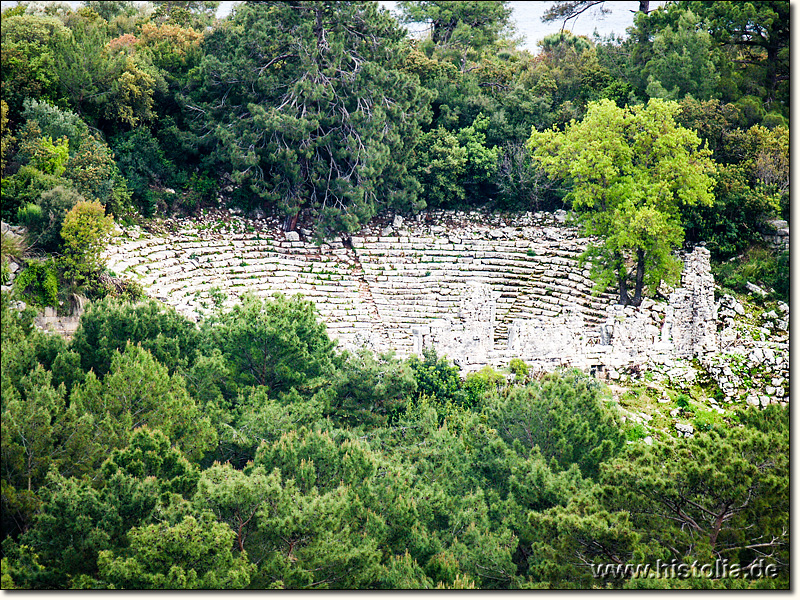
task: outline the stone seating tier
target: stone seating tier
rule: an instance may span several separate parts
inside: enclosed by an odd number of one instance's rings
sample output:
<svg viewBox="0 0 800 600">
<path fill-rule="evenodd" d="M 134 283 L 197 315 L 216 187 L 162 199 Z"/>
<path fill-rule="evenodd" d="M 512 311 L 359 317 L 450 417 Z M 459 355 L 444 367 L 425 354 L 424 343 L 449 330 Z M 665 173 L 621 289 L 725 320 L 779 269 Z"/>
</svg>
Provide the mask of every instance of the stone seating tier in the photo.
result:
<svg viewBox="0 0 800 600">
<path fill-rule="evenodd" d="M 515 319 L 527 320 L 579 313 L 589 328 L 599 329 L 614 298 L 608 294 L 592 296 L 588 269 L 576 261 L 588 241 L 573 228 L 557 225 L 548 214 L 539 218 L 545 225 L 536 226 L 530 217 L 524 226 L 514 227 L 493 221 L 488 227 L 480 215 L 469 220 L 462 213 L 463 226 L 438 229 L 426 223 L 409 222 L 391 235 L 378 235 L 384 227 L 372 226 L 349 238 L 333 239 L 319 246 L 307 241 L 287 241 L 284 234 L 275 227 L 237 217 L 220 230 L 189 219 L 171 221 L 172 233 L 152 236 L 138 232 L 119 239 L 107 252 L 109 269 L 141 281 L 149 295 L 163 299 L 191 318 L 199 318 L 215 287 L 229 295 L 229 304 L 248 290 L 265 297 L 277 291 L 289 295 L 300 294 L 315 303 L 331 334 L 344 345 L 366 338 L 378 341 L 376 350 L 396 349 L 402 356 L 414 347 L 410 329 L 442 318 L 459 324 L 459 309 L 465 288 L 474 283 L 486 284 L 497 295 L 494 337 L 497 346 L 505 345 L 510 325 Z M 445 212 L 440 218 L 453 217 Z"/>
</svg>

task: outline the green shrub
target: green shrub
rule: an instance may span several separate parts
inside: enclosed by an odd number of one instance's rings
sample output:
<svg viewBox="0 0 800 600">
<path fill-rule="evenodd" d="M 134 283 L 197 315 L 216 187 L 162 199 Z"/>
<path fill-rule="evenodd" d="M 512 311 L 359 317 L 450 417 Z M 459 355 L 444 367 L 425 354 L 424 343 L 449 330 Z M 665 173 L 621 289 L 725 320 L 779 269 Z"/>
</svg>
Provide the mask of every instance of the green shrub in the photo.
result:
<svg viewBox="0 0 800 600">
<path fill-rule="evenodd" d="M 32 226 L 30 231 L 38 246 L 50 250 L 56 249 L 60 241 L 59 235 L 66 215 L 75 205 L 85 199 L 73 189 L 62 186 L 58 186 L 43 193 L 39 199 L 38 204 L 41 210 L 42 217 L 37 226 Z"/>
<path fill-rule="evenodd" d="M 58 186 L 71 187 L 70 181 L 64 178 L 44 173 L 29 165 L 23 165 L 16 174 L 8 177 L 3 177 L 0 183 L 0 188 L 2 196 L 2 203 L 0 203 L 0 214 L 4 221 L 15 223 L 18 209 L 25 204 L 38 204 L 42 194 Z"/>
<path fill-rule="evenodd" d="M 509 363 L 509 371 L 515 375 L 516 381 L 520 381 L 525 379 L 529 374 L 529 366 L 522 360 L 518 358 L 513 358 Z"/>
<path fill-rule="evenodd" d="M 683 393 L 678 393 L 676 400 L 676 405 L 680 408 L 686 410 L 690 410 L 690 397 Z"/>
<path fill-rule="evenodd" d="M 103 267 L 102 252 L 113 227 L 113 218 L 105 215 L 103 206 L 98 202 L 88 202 L 82 201 L 74 205 L 64 218 L 61 233 L 64 243 L 62 259 L 65 271 L 65 276 L 73 280 L 85 280 L 91 275 L 100 271 Z"/>
<path fill-rule="evenodd" d="M 56 306 L 58 299 L 58 280 L 53 262 L 31 261 L 27 266 L 16 278 L 14 284 L 25 300 L 37 307 Z"/>
<path fill-rule="evenodd" d="M 125 177 L 134 200 L 139 202 L 145 215 L 151 215 L 155 207 L 150 192 L 150 186 L 168 186 L 173 184 L 171 174 L 176 170 L 174 165 L 166 158 L 158 141 L 146 127 L 139 127 L 131 131 L 121 134 L 115 137 L 112 142 L 112 146 L 115 152 L 117 165 L 120 171 Z"/>
<path fill-rule="evenodd" d="M 423 359 L 413 356 L 407 361 L 412 370 L 417 384 L 417 391 L 418 397 L 424 396 L 435 399 L 444 404 L 450 401 L 457 405 L 463 405 L 468 398 L 462 387 L 462 382 L 459 374 L 460 368 L 451 364 L 445 357 L 439 358 L 435 350 L 431 348 L 424 348 L 423 353 Z"/>
<path fill-rule="evenodd" d="M 718 430 L 725 425 L 724 424 L 720 416 L 717 412 L 712 410 L 713 411 L 698 411 L 693 422 L 695 428 L 700 431 L 705 431 Z"/>
<path fill-rule="evenodd" d="M 467 376 L 464 382 L 463 387 L 466 394 L 466 404 L 469 406 L 475 406 L 488 394 L 492 392 L 497 392 L 501 385 L 505 383 L 505 378 L 502 373 L 495 371 L 492 367 L 487 365 L 477 372 L 471 373 Z"/>
<path fill-rule="evenodd" d="M 555 462 L 561 470 L 569 469 L 573 463 L 577 465 L 584 477 L 596 477 L 601 463 L 617 453 L 624 444 L 624 437 L 617 414 L 607 403 L 608 392 L 597 380 L 576 370 L 566 370 L 550 374 L 525 386 L 515 386 L 507 396 L 491 401 L 487 408 L 488 423 L 510 447 L 527 454 L 538 448 L 545 460 Z"/>
<path fill-rule="evenodd" d="M 200 205 L 213 199 L 219 188 L 217 182 L 210 177 L 203 173 L 193 173 L 186 184 L 187 192 L 184 202 L 186 207 L 192 209 Z"/>
<path fill-rule="evenodd" d="M 647 436 L 647 431 L 641 423 L 639 423 L 627 428 L 625 431 L 625 436 L 627 441 L 637 441 L 642 439 Z"/>
<path fill-rule="evenodd" d="M 17 221 L 26 227 L 30 231 L 35 231 L 41 228 L 44 216 L 41 207 L 36 204 L 29 203 L 22 206 L 20 206 L 17 211 Z"/>
<path fill-rule="evenodd" d="M 69 155 L 74 155 L 89 135 L 88 126 L 79 116 L 70 110 L 59 108 L 45 101 L 39 102 L 34 99 L 25 99 L 23 115 L 27 122 L 35 122 L 36 126 L 41 130 L 41 134 L 55 140 L 64 138 L 68 140 Z"/>
</svg>

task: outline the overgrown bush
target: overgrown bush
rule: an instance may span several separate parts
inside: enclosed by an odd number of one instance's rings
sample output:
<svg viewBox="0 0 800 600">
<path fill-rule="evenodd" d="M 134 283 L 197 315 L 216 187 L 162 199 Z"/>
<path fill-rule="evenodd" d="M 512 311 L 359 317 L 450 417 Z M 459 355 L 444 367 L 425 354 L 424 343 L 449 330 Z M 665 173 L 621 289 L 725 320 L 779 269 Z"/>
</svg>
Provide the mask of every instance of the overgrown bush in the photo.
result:
<svg viewBox="0 0 800 600">
<path fill-rule="evenodd" d="M 23 165 L 15 175 L 2 178 L 0 185 L 2 200 L 0 204 L 0 214 L 3 220 L 12 223 L 17 223 L 17 214 L 19 207 L 29 204 L 37 204 L 42 194 L 59 186 L 70 188 L 72 184 L 66 178 L 44 173 L 29 165 Z"/>
<path fill-rule="evenodd" d="M 42 193 L 39 199 L 38 205 L 41 211 L 41 218 L 29 224 L 29 230 L 36 245 L 45 249 L 54 250 L 58 247 L 60 240 L 59 234 L 67 214 L 72 208 L 85 199 L 73 189 L 61 185 Z"/>
<path fill-rule="evenodd" d="M 445 357 L 439 358 L 434 348 L 424 348 L 422 361 L 418 356 L 412 356 L 408 361 L 417 383 L 417 393 L 418 397 L 426 396 L 445 404 L 449 401 L 457 405 L 463 405 L 467 399 L 467 395 L 462 388 L 462 382 L 459 374 L 460 368 L 451 364 Z"/>
<path fill-rule="evenodd" d="M 61 232 L 61 236 L 63 240 L 63 248 L 61 260 L 66 278 L 73 281 L 85 281 L 93 274 L 97 273 L 103 268 L 102 253 L 113 227 L 113 218 L 105 215 L 104 207 L 98 202 L 78 201 L 65 216 Z"/>
<path fill-rule="evenodd" d="M 39 307 L 56 307 L 58 300 L 58 279 L 55 266 L 52 261 L 31 261 L 23 271 L 16 278 L 13 284 L 27 302 Z"/>
</svg>

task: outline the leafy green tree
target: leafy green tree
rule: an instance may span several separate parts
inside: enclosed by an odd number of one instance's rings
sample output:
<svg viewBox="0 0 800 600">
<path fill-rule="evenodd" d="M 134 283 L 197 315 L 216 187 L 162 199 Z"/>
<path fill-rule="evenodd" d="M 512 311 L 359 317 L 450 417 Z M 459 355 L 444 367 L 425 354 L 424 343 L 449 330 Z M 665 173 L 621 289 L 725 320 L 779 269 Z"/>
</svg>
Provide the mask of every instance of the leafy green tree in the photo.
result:
<svg viewBox="0 0 800 600">
<path fill-rule="evenodd" d="M 712 158 L 721 162 L 727 162 L 723 148 L 729 135 L 737 126 L 740 117 L 738 109 L 732 104 L 722 102 L 716 99 L 705 101 L 700 101 L 690 97 L 685 97 L 680 102 L 681 111 L 676 116 L 676 121 L 682 126 L 696 131 L 698 135 L 714 153 Z"/>
<path fill-rule="evenodd" d="M 200 510 L 207 510 L 213 513 L 219 522 L 226 523 L 235 533 L 235 546 L 239 552 L 245 552 L 245 544 L 250 533 L 256 530 L 258 512 L 266 505 L 276 499 L 276 482 L 274 477 L 269 477 L 262 467 L 249 468 L 247 473 L 235 469 L 229 464 L 216 463 L 203 472 L 198 485 L 194 503 Z"/>
<path fill-rule="evenodd" d="M 202 58 L 202 52 L 200 48 L 204 35 L 202 31 L 169 23 L 158 24 L 153 22 L 149 22 L 142 25 L 138 41 L 139 46 L 148 51 L 155 66 L 162 70 L 164 76 L 168 81 L 173 79 L 180 80 L 193 67 L 199 65 Z"/>
<path fill-rule="evenodd" d="M 423 134 L 417 149 L 417 162 L 414 173 L 422 186 L 421 196 L 423 200 L 418 206 L 452 206 L 460 204 L 464 199 L 465 193 L 461 180 L 466 169 L 467 157 L 466 149 L 460 146 L 456 135 L 440 126 L 439 128 Z"/>
<path fill-rule="evenodd" d="M 172 374 L 190 367 L 196 357 L 198 334 L 195 325 L 172 308 L 152 300 L 136 304 L 121 302 L 108 298 L 89 305 L 81 317 L 79 326 L 70 343 L 70 348 L 80 355 L 82 369 L 87 372 L 93 370 L 96 375 L 101 377 L 108 373 L 115 351 L 124 351 L 128 343 L 139 344 Z"/>
<path fill-rule="evenodd" d="M 73 390 L 70 401 L 84 411 L 93 414 L 95 418 L 97 435 L 106 448 L 119 448 L 127 446 L 136 428 L 146 426 L 160 429 L 191 459 L 197 460 L 216 444 L 216 435 L 208 418 L 202 416 L 196 404 L 186 391 L 183 379 L 178 375 L 169 376 L 167 368 L 157 362 L 147 350 L 129 343 L 122 353 L 115 351 L 112 357 L 110 369 L 101 383 L 91 371 L 83 383 Z"/>
<path fill-rule="evenodd" d="M 109 73 L 119 68 L 119 64 L 113 64 L 106 51 L 108 36 L 100 18 L 92 19 L 85 15 L 79 15 L 74 21 L 68 35 L 61 37 L 57 47 L 54 73 L 58 76 L 60 92 L 68 101 L 77 114 L 92 124 L 96 124 L 99 113 L 98 108 L 111 93 Z M 120 63 L 117 57 L 113 62 Z"/>
<path fill-rule="evenodd" d="M 394 590 L 431 589 L 435 586 L 432 580 L 427 576 L 422 568 L 412 556 L 406 550 L 405 554 L 392 556 L 388 560 L 388 564 L 381 564 L 382 570 L 378 576 L 377 589 Z"/>
<path fill-rule="evenodd" d="M 237 305 L 227 311 L 223 311 L 204 322 L 204 345 L 219 348 L 239 383 L 243 385 L 260 385 L 268 387 L 271 394 L 287 393 L 292 388 L 308 387 L 314 385 L 320 377 L 329 373 L 332 366 L 335 344 L 327 335 L 324 323 L 318 322 L 313 303 L 298 297 L 288 299 L 280 294 L 274 295 L 272 300 L 263 300 L 252 294 L 245 294 Z"/>
<path fill-rule="evenodd" d="M 412 172 L 422 185 L 417 208 L 456 207 L 466 204 L 483 204 L 496 194 L 495 175 L 497 171 L 500 148 L 489 145 L 486 140 L 486 131 L 489 126 L 489 119 L 480 112 L 469 126 L 452 131 L 440 126 L 422 135 L 417 150 Z"/>
<path fill-rule="evenodd" d="M 466 2 L 462 1 L 448 2 L 432 0 L 422 1 L 402 1 L 398 3 L 405 23 L 426 23 L 430 25 L 431 33 L 431 42 L 447 56 L 447 50 L 455 50 L 455 56 L 462 71 L 466 70 L 467 58 L 492 45 L 510 33 L 512 11 L 507 1 L 497 2 L 486 1 Z"/>
<path fill-rule="evenodd" d="M 595 487 L 574 495 L 565 506 L 557 506 L 544 511 L 529 513 L 530 536 L 533 540 L 529 561 L 531 578 L 541 585 L 555 589 L 585 589 L 602 586 L 603 581 L 595 578 L 591 566 L 598 563 L 616 564 L 637 562 L 640 555 L 634 554 L 634 549 L 640 538 L 631 524 L 631 520 L 627 512 L 610 510 L 603 504 L 599 490 Z"/>
<path fill-rule="evenodd" d="M 778 209 L 776 199 L 760 190 L 754 190 L 749 183 L 746 170 L 742 165 L 728 164 L 719 167 L 714 190 L 715 202 L 710 206 L 686 207 L 683 212 L 683 219 L 686 225 L 687 239 L 697 242 L 706 242 L 714 260 L 727 260 L 742 253 L 753 244 L 762 242 L 761 229 L 765 219 L 775 215 Z"/>
<path fill-rule="evenodd" d="M 478 586 L 495 588 L 514 586 L 518 573 L 519 533 L 522 523 L 514 522 L 525 513 L 510 506 L 505 500 L 512 469 L 523 462 L 500 438 L 484 417 L 472 411 L 451 406 L 441 418 L 441 409 L 424 400 L 414 404 L 389 427 L 373 432 L 369 442 L 408 470 L 398 469 L 402 496 L 413 500 L 417 517 L 409 527 L 411 531 L 405 541 L 405 547 L 435 585 L 453 586 L 458 578 L 466 576 Z"/>
<path fill-rule="evenodd" d="M 264 547 L 271 550 L 260 565 L 258 579 L 260 585 L 278 586 L 293 589 L 358 589 L 369 586 L 378 573 L 380 557 L 376 542 L 368 533 L 381 521 L 379 514 L 366 510 L 353 492 L 343 486 L 326 493 L 313 489 L 306 493 L 300 493 L 290 478 L 279 488 L 280 494 L 274 503 L 262 509 L 260 523 Z"/>
<path fill-rule="evenodd" d="M 9 107 L 5 100 L 0 100 L 0 174 L 4 174 L 6 169 L 7 162 L 7 158 L 10 154 L 10 150 L 16 141 L 16 137 L 12 135 L 9 123 Z"/>
<path fill-rule="evenodd" d="M 323 589 L 328 588 L 359 588 L 369 586 L 378 574 L 381 555 L 377 546 L 385 535 L 386 524 L 381 514 L 384 510 L 391 517 L 398 514 L 397 508 L 370 502 L 369 495 L 379 464 L 376 457 L 363 442 L 355 441 L 340 442 L 325 433 L 316 433 L 302 430 L 284 435 L 277 443 L 262 445 L 255 460 L 256 466 L 272 472 L 270 476 L 272 493 L 258 515 L 259 545 L 268 552 L 261 563 L 259 575 L 260 585 L 279 585 L 289 588 Z"/>
<path fill-rule="evenodd" d="M 407 363 L 394 358 L 391 354 L 376 356 L 364 349 L 354 353 L 344 352 L 335 359 L 335 368 L 330 376 L 329 385 L 314 398 L 325 402 L 326 412 L 332 415 L 338 422 L 345 423 L 352 427 L 363 425 L 369 427 L 384 424 L 403 408 L 407 400 L 413 396 L 416 390 L 416 384 L 410 368 Z"/>
<path fill-rule="evenodd" d="M 115 475 L 120 474 L 140 480 L 154 478 L 158 480 L 160 491 L 178 494 L 188 498 L 195 494 L 200 476 L 199 468 L 188 461 L 178 449 L 171 447 L 170 440 L 160 430 L 143 427 L 134 432 L 127 447 L 114 450 L 102 466 L 102 476 L 107 481 L 111 481 Z"/>
<path fill-rule="evenodd" d="M 723 558 L 745 565 L 763 556 L 784 571 L 788 566 L 788 516 L 789 512 L 788 479 L 788 409 L 776 405 L 761 415 L 745 415 L 745 426 L 698 433 L 693 438 L 661 443 L 631 452 L 627 458 L 614 461 L 607 465 L 603 478 L 609 487 L 610 505 L 629 512 L 634 527 L 641 532 L 643 544 L 648 544 L 651 558 L 696 558 L 702 562 Z"/>
<path fill-rule="evenodd" d="M 113 74 L 111 89 L 112 93 L 104 107 L 103 117 L 109 121 L 119 124 L 124 128 L 128 127 L 132 128 L 150 122 L 155 118 L 154 107 L 156 90 L 166 91 L 166 84 L 159 71 L 143 58 L 137 55 L 127 55 L 122 51 L 124 58 L 121 62 L 118 72 Z"/>
<path fill-rule="evenodd" d="M 199 28 L 210 26 L 220 3 L 214 0 L 157 0 L 153 4 L 157 7 L 152 16 L 157 22 L 175 24 L 183 26 L 190 25 Z"/>
<path fill-rule="evenodd" d="M 460 368 L 450 363 L 446 357 L 438 357 L 434 348 L 424 348 L 422 360 L 414 354 L 408 359 L 408 363 L 412 370 L 417 384 L 417 391 L 418 397 L 425 397 L 432 400 L 437 401 L 443 405 L 448 401 L 458 405 L 463 404 L 467 397 L 462 387 L 462 382 L 459 374 Z"/>
<path fill-rule="evenodd" d="M 55 249 L 61 241 L 59 235 L 67 214 L 78 204 L 86 200 L 71 187 L 57 186 L 42 193 L 37 204 L 41 210 L 38 218 L 28 220 L 31 233 L 36 245 L 46 249 Z"/>
<path fill-rule="evenodd" d="M 319 400 L 302 398 L 295 392 L 286 395 L 279 399 L 269 398 L 266 387 L 260 386 L 243 390 L 235 400 L 234 406 L 228 411 L 222 411 L 218 419 L 218 429 L 219 443 L 213 458 L 232 464 L 238 468 L 243 468 L 247 462 L 254 460 L 257 450 L 262 443 L 273 443 L 280 439 L 284 432 L 297 430 L 301 427 L 315 428 L 324 424 L 323 405 Z M 213 404 L 206 404 L 206 411 L 212 410 Z"/>
<path fill-rule="evenodd" d="M 72 184 L 68 179 L 44 173 L 29 165 L 23 165 L 15 174 L 2 179 L 2 206 L 0 210 L 3 220 L 13 223 L 19 223 L 19 210 L 31 204 L 37 205 L 42 194 L 60 186 L 64 188 L 72 188 Z"/>
<path fill-rule="evenodd" d="M 124 14 L 130 11 L 132 2 L 125 0 L 112 0 L 108 1 L 92 0 L 87 0 L 82 3 L 84 7 L 94 11 L 103 19 L 107 22 L 111 22 L 116 17 Z"/>
<path fill-rule="evenodd" d="M 601 89 L 608 84 L 610 78 L 598 61 L 596 51 L 592 42 L 583 36 L 576 36 L 567 30 L 544 37 L 540 42 L 542 60 L 534 72 L 534 88 L 550 100 L 558 121 L 568 122 L 568 115 L 577 118 L 583 114 L 587 100 L 602 97 Z"/>
<path fill-rule="evenodd" d="M 744 567 L 762 558 L 777 567 L 777 579 L 765 582 L 769 585 L 785 586 L 788 562 L 788 463 L 785 451 L 788 443 L 788 412 L 785 407 L 775 406 L 763 411 L 747 410 L 740 415 L 741 426 L 696 433 L 693 438 L 670 439 L 649 445 L 637 444 L 629 446 L 625 454 L 603 465 L 600 484 L 577 494 L 567 504 L 529 515 L 534 542 L 531 564 L 533 576 L 554 588 L 604 586 L 650 587 L 656 581 L 629 579 L 631 574 L 612 580 L 594 578 L 592 568 L 599 563 L 669 563 L 672 559 L 687 564 L 705 564 L 721 558 Z M 748 582 L 729 578 L 685 582 L 703 587 L 748 587 Z"/>
<path fill-rule="evenodd" d="M 578 466 L 584 477 L 597 478 L 600 464 L 618 453 L 624 441 L 615 413 L 606 405 L 606 398 L 599 383 L 577 372 L 564 372 L 546 376 L 543 380 L 521 387 L 516 387 L 504 398 L 498 398 L 489 405 L 489 422 L 512 448 L 518 440 L 526 455 L 537 448 L 548 462 L 553 460 L 561 470 L 568 470 L 573 463 Z"/>
<path fill-rule="evenodd" d="M 679 100 L 687 95 L 699 100 L 707 100 L 716 94 L 719 77 L 711 56 L 711 37 L 707 32 L 697 29 L 698 18 L 693 12 L 687 11 L 681 15 L 674 30 L 670 25 L 656 35 L 653 42 L 653 57 L 645 66 L 649 84 L 646 91 L 649 96 Z"/>
<path fill-rule="evenodd" d="M 765 2 L 741 2 L 732 4 L 709 2 L 678 2 L 679 7 L 691 10 L 701 19 L 714 40 L 724 48 L 730 48 L 738 54 L 737 63 L 745 69 L 744 77 L 755 81 L 763 89 L 757 94 L 769 104 L 775 103 L 779 112 L 784 114 L 788 107 L 789 51 L 789 6 L 787 2 L 778 0 Z"/>
<path fill-rule="evenodd" d="M 31 547 L 37 554 L 41 567 L 33 573 L 25 572 L 19 558 L 15 558 L 13 566 L 21 575 L 16 578 L 28 588 L 107 587 L 110 582 L 98 572 L 98 556 L 104 551 L 123 553 L 129 544 L 129 534 L 153 521 L 170 520 L 176 511 L 171 507 L 182 502 L 179 495 L 190 497 L 194 494 L 199 474 L 197 467 L 189 463 L 178 450 L 170 447 L 170 441 L 160 431 L 143 428 L 134 432 L 127 447 L 113 451 L 93 478 L 66 478 L 53 472 L 48 475 L 47 486 L 42 490 L 43 504 L 32 526 L 19 540 L 22 547 Z M 19 554 L 19 549 L 12 546 L 13 554 Z"/>
<path fill-rule="evenodd" d="M 312 208 L 319 223 L 319 235 L 357 228 L 383 207 L 402 209 L 413 204 L 416 186 L 407 172 L 407 162 L 418 136 L 420 123 L 427 118 L 427 96 L 414 80 L 398 68 L 402 55 L 403 32 L 387 13 L 372 3 L 358 2 L 247 3 L 236 10 L 228 26 L 216 29 L 204 41 L 206 54 L 201 69 L 203 77 L 202 95 L 189 105 L 208 116 L 197 123 L 197 134 L 214 141 L 216 158 L 230 167 L 234 182 L 287 215 L 296 215 L 301 208 Z"/>
<path fill-rule="evenodd" d="M 42 110 L 44 105 L 40 104 L 25 113 L 31 117 L 21 132 L 20 150 L 15 158 L 24 164 L 15 175 L 3 179 L 2 193 L 4 201 L 3 214 L 7 215 L 13 209 L 31 203 L 38 203 L 42 194 L 60 186 L 82 195 L 88 199 L 95 199 L 104 204 L 115 198 L 122 184 L 110 149 L 93 134 L 88 134 L 85 123 L 73 114 L 50 108 Z M 48 133 L 60 133 L 61 137 L 54 142 Z"/>
<path fill-rule="evenodd" d="M 118 513 L 113 503 L 106 502 L 103 494 L 84 481 L 73 478 L 65 478 L 57 474 L 50 474 L 48 478 L 48 484 L 43 491 L 43 504 L 31 528 L 21 540 L 21 545 L 33 548 L 42 566 L 33 572 L 15 578 L 19 584 L 29 589 L 54 589 L 71 587 L 72 577 L 91 576 L 96 572 L 96 563 L 98 552 L 111 546 Z"/>
<path fill-rule="evenodd" d="M 724 151 L 729 161 L 743 167 L 748 176 L 748 182 L 754 189 L 761 190 L 772 196 L 777 200 L 788 193 L 789 187 L 789 131 L 787 127 L 779 126 L 769 129 L 758 124 L 745 131 L 738 129 L 730 132 L 726 137 Z"/>
<path fill-rule="evenodd" d="M 99 273 L 104 267 L 104 261 L 102 255 L 113 229 L 114 224 L 113 217 L 105 215 L 104 207 L 98 202 L 87 202 L 83 201 L 75 204 L 65 216 L 61 230 L 61 236 L 63 243 L 62 263 L 64 270 L 65 277 L 75 280 L 87 281 L 91 276 Z"/>
<path fill-rule="evenodd" d="M 640 305 L 646 283 L 653 294 L 662 280 L 673 281 L 679 274 L 677 261 L 670 252 L 684 240 L 679 209 L 681 205 L 711 204 L 714 166 L 708 150 L 700 147 L 700 141 L 695 133 L 677 125 L 674 120 L 678 104 L 653 99 L 646 105 L 622 110 L 609 100 L 590 103 L 584 121 L 571 123 L 563 133 L 555 130 L 532 134 L 529 144 L 534 157 L 550 175 L 568 180 L 573 188 L 568 197 L 581 216 L 585 233 L 602 237 L 601 245 L 591 245 L 583 257 L 591 258 L 593 276 L 599 289 L 604 289 L 616 278 L 621 304 Z M 628 293 L 630 277 L 635 285 L 633 297 Z"/>
<path fill-rule="evenodd" d="M 63 414 L 65 407 L 64 388 L 54 389 L 51 384 L 51 375 L 38 364 L 33 371 L 19 382 L 20 392 L 13 388 L 5 389 L 2 414 L 4 430 L 2 445 L 2 453 L 3 479 L 29 491 L 35 490 L 42 482 L 57 453 L 57 443 L 54 435 L 58 425 L 57 419 Z"/>
<path fill-rule="evenodd" d="M 22 14 L 18 15 L 8 15 L 4 12 L 2 18 L 2 69 L 1 88 L 2 98 L 9 106 L 9 120 L 15 125 L 21 124 L 21 116 L 24 100 L 28 98 L 44 100 L 55 103 L 60 99 L 58 91 L 59 80 L 56 72 L 57 48 L 61 40 L 67 37 L 69 32 L 58 18 Z"/>
<path fill-rule="evenodd" d="M 129 532 L 130 546 L 125 551 L 116 552 L 109 550 L 100 552 L 98 559 L 100 577 L 118 589 L 240 589 L 248 586 L 254 567 L 248 562 L 245 554 L 235 555 L 231 550 L 234 533 L 229 527 L 214 520 L 211 515 L 188 515 L 175 524 L 164 522 L 134 528 Z"/>
<path fill-rule="evenodd" d="M 44 100 L 40 101 L 29 98 L 24 101 L 24 108 L 23 115 L 26 120 L 26 124 L 31 125 L 35 124 L 36 130 L 43 136 L 48 136 L 54 140 L 65 138 L 68 140 L 68 148 L 70 156 L 74 156 L 90 135 L 87 124 L 72 111 L 60 108 Z"/>
<path fill-rule="evenodd" d="M 63 175 L 66 168 L 67 159 L 69 155 L 67 138 L 62 138 L 54 141 L 51 137 L 46 136 L 33 139 L 25 135 L 26 131 L 23 131 L 23 138 L 18 156 L 28 161 L 32 167 L 44 173 L 59 177 Z"/>
<path fill-rule="evenodd" d="M 147 203 L 151 186 L 162 187 L 171 183 L 177 168 L 166 156 L 157 139 L 147 127 L 138 127 L 114 137 L 111 143 L 115 154 L 117 167 L 125 178 L 134 198 L 142 207 L 142 213 L 148 216 L 152 215 L 152 209 Z"/>
<path fill-rule="evenodd" d="M 56 269 L 52 260 L 46 261 L 39 261 L 35 260 L 29 262 L 24 270 L 14 279 L 14 286 L 20 293 L 22 297 L 33 305 L 40 308 L 49 307 L 56 307 L 58 302 L 58 281 Z"/>
<path fill-rule="evenodd" d="M 106 143 L 96 136 L 92 135 L 81 144 L 75 155 L 71 156 L 66 167 L 65 177 L 70 180 L 75 188 L 88 200 L 95 200 L 104 205 L 115 199 L 120 184 L 117 168 L 113 158 L 113 153 Z"/>
</svg>

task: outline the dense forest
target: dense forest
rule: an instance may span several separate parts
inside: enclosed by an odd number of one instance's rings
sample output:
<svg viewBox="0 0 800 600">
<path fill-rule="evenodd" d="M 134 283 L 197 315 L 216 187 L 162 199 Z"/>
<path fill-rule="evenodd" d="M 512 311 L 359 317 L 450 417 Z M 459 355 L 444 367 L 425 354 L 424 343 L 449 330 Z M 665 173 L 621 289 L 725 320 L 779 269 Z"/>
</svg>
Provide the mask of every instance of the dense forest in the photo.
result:
<svg viewBox="0 0 800 600">
<path fill-rule="evenodd" d="M 596 241 L 586 253 L 599 288 L 615 288 L 621 304 L 637 305 L 681 274 L 675 251 L 703 242 L 710 251 L 718 286 L 733 295 L 755 282 L 768 292 L 760 301 L 789 300 L 789 256 L 763 242 L 774 222 L 789 217 L 789 1 L 668 2 L 653 11 L 643 1 L 626 38 L 587 38 L 569 33 L 568 19 L 596 2 L 553 2 L 547 17 L 567 26 L 540 41 L 536 55 L 517 47 L 508 2 L 398 1 L 399 20 L 375 2 L 243 2 L 224 20 L 214 17 L 219 2 L 87 1 L 75 9 L 64 3 L 23 2 L 2 12 L 2 448 L 2 587 L 31 589 L 214 588 L 787 588 L 789 584 L 789 407 L 743 407 L 685 437 L 664 436 L 649 445 L 620 415 L 605 384 L 575 369 L 539 374 L 517 358 L 501 373 L 489 367 L 464 377 L 447 358 L 430 351 L 406 359 L 338 349 L 310 303 L 300 297 L 244 298 L 232 308 L 220 304 L 197 324 L 146 296 L 140 284 L 105 270 L 102 250 L 118 224 L 140 224 L 213 207 L 281 215 L 287 232 L 306 224 L 318 240 L 356 231 L 376 215 L 442 208 L 514 212 L 564 209 Z M 70 340 L 40 331 L 32 321 L 45 307 L 66 314 L 84 306 L 79 328 Z M 676 568 L 725 563 L 726 576 Z M 639 577 L 627 565 L 651 565 L 660 575 Z M 403 25 L 428 23 L 426 34 L 410 37 Z"/>
</svg>

